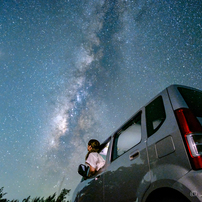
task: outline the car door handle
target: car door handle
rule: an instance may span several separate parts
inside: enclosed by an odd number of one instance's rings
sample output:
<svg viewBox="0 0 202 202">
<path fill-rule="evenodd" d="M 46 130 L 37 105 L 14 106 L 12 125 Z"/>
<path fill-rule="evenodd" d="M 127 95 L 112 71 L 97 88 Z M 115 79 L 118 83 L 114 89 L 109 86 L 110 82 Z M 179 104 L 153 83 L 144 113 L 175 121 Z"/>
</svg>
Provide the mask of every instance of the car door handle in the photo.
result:
<svg viewBox="0 0 202 202">
<path fill-rule="evenodd" d="M 129 159 L 132 160 L 138 157 L 139 155 L 139 151 L 135 150 L 137 151 L 134 151 L 134 152 L 130 154 Z"/>
</svg>

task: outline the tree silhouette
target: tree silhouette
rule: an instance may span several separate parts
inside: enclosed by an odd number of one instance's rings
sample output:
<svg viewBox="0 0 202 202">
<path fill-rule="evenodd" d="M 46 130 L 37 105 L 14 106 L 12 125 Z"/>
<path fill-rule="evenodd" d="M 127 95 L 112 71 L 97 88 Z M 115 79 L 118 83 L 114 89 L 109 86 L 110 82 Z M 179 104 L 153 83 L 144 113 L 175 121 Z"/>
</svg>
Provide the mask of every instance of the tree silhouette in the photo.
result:
<svg viewBox="0 0 202 202">
<path fill-rule="evenodd" d="M 69 189 L 63 189 L 57 198 L 56 197 L 56 193 L 53 193 L 55 194 L 48 196 L 45 200 L 44 197 L 36 197 L 32 199 L 31 200 L 31 196 L 29 196 L 21 201 L 24 202 L 68 202 L 70 201 L 66 201 L 66 195 L 70 193 L 71 189 L 67 190 Z M 14 200 L 16 199 L 10 200 L 3 198 L 7 193 L 4 193 L 3 191 L 4 187 L 3 186 L 0 190 L 0 202 L 19 202 L 19 200 Z"/>
<path fill-rule="evenodd" d="M 7 202 L 7 199 L 3 199 L 3 196 L 7 194 L 5 193 L 3 193 L 3 191 L 4 187 L 3 186 L 0 190 L 0 202 Z"/>
<path fill-rule="evenodd" d="M 27 196 L 27 198 L 22 200 L 22 202 L 29 202 L 29 201 L 31 197 L 30 195 L 28 198 Z"/>
<path fill-rule="evenodd" d="M 56 202 L 61 202 L 65 201 L 66 197 L 66 196 L 70 191 L 72 189 L 66 190 L 68 189 L 63 189 L 57 199 Z"/>
</svg>

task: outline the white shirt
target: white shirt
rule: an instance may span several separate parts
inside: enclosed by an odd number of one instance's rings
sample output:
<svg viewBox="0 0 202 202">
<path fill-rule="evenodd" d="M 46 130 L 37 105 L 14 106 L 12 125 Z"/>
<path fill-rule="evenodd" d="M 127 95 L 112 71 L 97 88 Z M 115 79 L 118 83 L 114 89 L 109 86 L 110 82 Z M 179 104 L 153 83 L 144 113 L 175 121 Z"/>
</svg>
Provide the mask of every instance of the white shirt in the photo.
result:
<svg viewBox="0 0 202 202">
<path fill-rule="evenodd" d="M 86 163 L 90 165 L 94 168 L 97 170 L 95 171 L 97 171 L 105 165 L 105 161 L 101 155 L 96 152 L 91 152 L 88 157 L 86 161 Z"/>
</svg>

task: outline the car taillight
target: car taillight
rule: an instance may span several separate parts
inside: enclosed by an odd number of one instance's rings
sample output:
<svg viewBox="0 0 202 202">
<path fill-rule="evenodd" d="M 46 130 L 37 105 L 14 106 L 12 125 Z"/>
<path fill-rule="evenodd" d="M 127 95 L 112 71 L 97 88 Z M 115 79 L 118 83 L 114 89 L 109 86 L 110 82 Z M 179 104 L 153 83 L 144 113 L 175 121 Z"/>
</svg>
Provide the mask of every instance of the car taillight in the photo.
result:
<svg viewBox="0 0 202 202">
<path fill-rule="evenodd" d="M 191 163 L 193 167 L 193 169 L 202 169 L 202 127 L 200 123 L 191 110 L 186 108 L 182 108 L 175 111 L 175 113 L 181 132 L 190 156 Z"/>
</svg>

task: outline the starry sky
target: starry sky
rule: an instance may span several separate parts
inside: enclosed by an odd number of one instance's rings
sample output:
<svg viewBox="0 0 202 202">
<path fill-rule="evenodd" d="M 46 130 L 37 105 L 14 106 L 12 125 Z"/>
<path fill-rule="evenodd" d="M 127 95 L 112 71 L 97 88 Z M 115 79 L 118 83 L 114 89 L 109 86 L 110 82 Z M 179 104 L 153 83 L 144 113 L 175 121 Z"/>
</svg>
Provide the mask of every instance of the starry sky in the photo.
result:
<svg viewBox="0 0 202 202">
<path fill-rule="evenodd" d="M 198 0 L 53 0 L 46 1 L 39 0 L 1 0 L 0 5 L 0 128 L 0 187 L 4 187 L 7 199 L 17 199 L 21 200 L 26 197 L 47 196 L 58 193 L 64 188 L 72 190 L 71 194 L 81 179 L 77 172 L 78 164 L 83 163 L 87 151 L 86 146 L 89 139 L 95 138 L 102 142 L 142 106 L 163 89 L 172 84 L 180 84 L 202 89 L 202 1 Z"/>
</svg>

